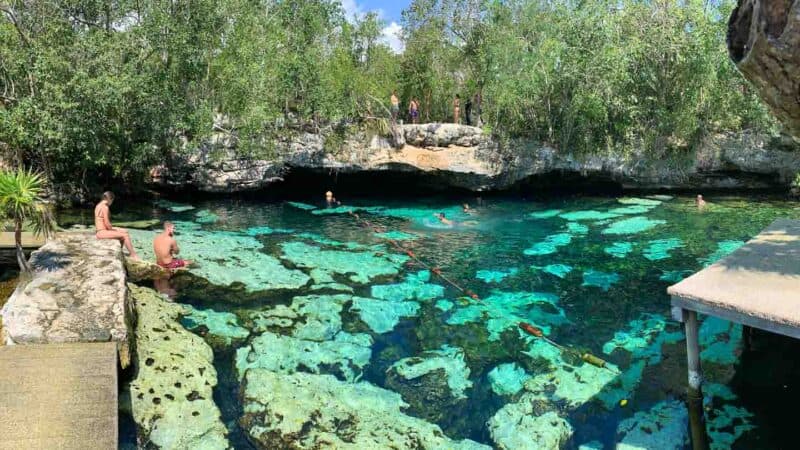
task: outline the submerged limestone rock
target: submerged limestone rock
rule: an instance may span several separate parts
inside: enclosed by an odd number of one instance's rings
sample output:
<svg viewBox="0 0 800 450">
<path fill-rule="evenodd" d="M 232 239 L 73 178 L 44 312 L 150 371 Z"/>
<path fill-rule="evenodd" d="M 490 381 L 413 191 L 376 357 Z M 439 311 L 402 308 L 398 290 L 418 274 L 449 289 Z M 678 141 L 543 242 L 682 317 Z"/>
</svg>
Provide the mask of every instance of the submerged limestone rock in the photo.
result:
<svg viewBox="0 0 800 450">
<path fill-rule="evenodd" d="M 242 393 L 244 410 L 240 423 L 253 444 L 260 449 L 291 449 L 330 448 L 359 450 L 384 448 L 419 449 L 488 450 L 488 447 L 469 440 L 455 441 L 446 437 L 438 426 L 401 413 L 406 406 L 400 395 L 365 382 L 345 383 L 329 375 L 316 375 L 304 373 L 283 374 L 261 369 L 252 369 L 247 372 Z"/>
<path fill-rule="evenodd" d="M 370 251 L 359 251 L 327 250 L 300 242 L 289 242 L 281 245 L 283 252 L 282 258 L 300 268 L 317 269 L 319 273 L 328 275 L 337 274 L 347 276 L 351 282 L 363 284 L 377 277 L 398 275 L 400 267 L 405 260 L 396 258 Z"/>
<path fill-rule="evenodd" d="M 525 383 L 531 376 L 526 373 L 524 369 L 520 367 L 515 363 L 505 363 L 496 367 L 489 372 L 488 376 L 493 392 L 499 395 L 514 395 L 523 389 Z"/>
<path fill-rule="evenodd" d="M 536 399 L 526 394 L 518 402 L 505 404 L 487 423 L 491 436 L 497 447 L 502 450 L 557 450 L 571 438 L 573 430 L 569 422 L 552 411 L 539 414 L 535 410 Z"/>
<path fill-rule="evenodd" d="M 181 320 L 181 324 L 189 330 L 204 337 L 207 342 L 215 349 L 225 349 L 245 341 L 251 332 L 239 325 L 238 320 L 235 314 L 227 312 L 220 312 L 209 309 L 200 309 L 187 305 L 184 308 L 183 318 Z"/>
<path fill-rule="evenodd" d="M 727 42 L 730 56 L 741 72 L 756 88 L 761 99 L 765 101 L 776 116 L 786 127 L 790 134 L 800 141 L 800 104 L 798 100 L 800 79 L 800 0 L 739 0 L 737 8 L 733 11 L 729 20 Z"/>
<path fill-rule="evenodd" d="M 196 224 L 178 221 L 174 223 L 180 232 L 179 243 L 181 251 L 180 257 L 196 262 L 190 269 L 191 273 L 206 279 L 210 283 L 221 286 L 229 286 L 240 283 L 249 293 L 267 290 L 293 290 L 306 286 L 310 280 L 309 276 L 301 271 L 287 268 L 276 258 L 263 252 L 263 244 L 252 236 L 226 231 L 207 231 L 196 228 Z M 141 258 L 148 261 L 155 261 L 151 242 L 157 232 L 137 230 L 130 230 L 132 240 Z"/>
<path fill-rule="evenodd" d="M 93 234 L 68 232 L 59 234 L 31 255 L 32 277 L 27 283 L 21 281 L 1 311 L 4 333 L 8 344 L 27 344 L 65 342 L 117 342 L 122 368 L 127 367 L 130 362 L 133 314 L 125 282 L 126 277 L 121 247 L 118 241 L 98 240 Z"/>
<path fill-rule="evenodd" d="M 185 311 L 182 306 L 168 301 L 151 289 L 129 285 L 138 315 L 136 330 L 136 378 L 129 384 L 133 415 L 143 440 L 161 449 L 226 449 L 230 447 L 226 437 L 227 431 L 220 418 L 220 412 L 213 400 L 213 388 L 217 383 L 217 375 L 213 363 L 213 353 L 210 347 L 198 336 L 184 329 L 177 320 Z"/>
<path fill-rule="evenodd" d="M 462 325 L 466 323 L 481 321 L 485 319 L 490 341 L 498 341 L 502 332 L 510 328 L 516 328 L 520 322 L 528 322 L 542 329 L 546 334 L 550 333 L 552 327 L 569 323 L 563 310 L 557 305 L 558 297 L 552 293 L 529 292 L 514 292 L 492 291 L 490 295 L 477 302 L 453 310 L 445 322 L 451 325 Z"/>
<path fill-rule="evenodd" d="M 616 446 L 616 450 L 640 450 L 657 448 L 667 450 L 681 450 L 688 444 L 688 413 L 684 404 L 676 400 L 658 403 L 648 411 L 639 411 L 632 417 L 624 420 L 618 425 L 617 432 L 619 441 Z"/>
<path fill-rule="evenodd" d="M 236 369 L 241 380 L 249 370 L 256 368 L 289 374 L 301 371 L 316 373 L 333 373 L 347 381 L 353 381 L 360 378 L 362 369 L 370 362 L 372 341 L 368 334 L 350 334 L 340 330 L 333 339 L 321 342 L 274 334 L 267 332 L 253 339 L 249 346 L 238 348 L 236 355 Z"/>
<path fill-rule="evenodd" d="M 443 380 L 449 391 L 451 396 L 457 399 L 466 399 L 465 391 L 471 387 L 473 383 L 469 380 L 470 370 L 465 361 L 463 350 L 459 348 L 444 345 L 441 349 L 426 351 L 417 356 L 402 359 L 393 364 L 389 370 L 406 380 L 413 380 L 435 372 L 441 372 L 444 376 Z"/>
</svg>

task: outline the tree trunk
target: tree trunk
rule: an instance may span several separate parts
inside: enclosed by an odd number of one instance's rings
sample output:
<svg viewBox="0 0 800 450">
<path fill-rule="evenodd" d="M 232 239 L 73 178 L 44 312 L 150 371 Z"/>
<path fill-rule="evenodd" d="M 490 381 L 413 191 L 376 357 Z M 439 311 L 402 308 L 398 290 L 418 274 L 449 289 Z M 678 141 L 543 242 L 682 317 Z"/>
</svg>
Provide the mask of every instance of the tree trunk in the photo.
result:
<svg viewBox="0 0 800 450">
<path fill-rule="evenodd" d="M 31 270 L 25 257 L 22 245 L 22 221 L 18 219 L 15 223 L 15 237 L 16 253 L 17 261 L 19 265 L 21 272 L 29 273 Z"/>
</svg>

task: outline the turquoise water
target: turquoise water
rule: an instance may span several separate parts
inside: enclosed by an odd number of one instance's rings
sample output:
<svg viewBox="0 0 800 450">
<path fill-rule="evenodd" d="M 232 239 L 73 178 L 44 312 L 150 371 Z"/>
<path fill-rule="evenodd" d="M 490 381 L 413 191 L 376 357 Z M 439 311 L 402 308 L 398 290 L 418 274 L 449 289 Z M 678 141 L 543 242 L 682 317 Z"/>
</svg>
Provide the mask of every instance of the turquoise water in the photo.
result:
<svg viewBox="0 0 800 450">
<path fill-rule="evenodd" d="M 177 221 L 183 257 L 198 261 L 199 267 L 172 279 L 170 291 L 176 301 L 202 311 L 184 319 L 184 325 L 204 336 L 215 349 L 215 364 L 221 377 L 215 395 L 236 448 L 253 448 L 241 426 L 240 379 L 252 367 L 285 373 L 297 371 L 333 375 L 345 383 L 365 382 L 400 393 L 408 406 L 404 413 L 437 424 L 450 439 L 469 439 L 498 448 L 540 448 L 525 437 L 546 432 L 563 448 L 685 448 L 688 432 L 685 406 L 685 350 L 680 326 L 669 318 L 668 286 L 733 251 L 777 217 L 800 218 L 798 204 L 767 198 L 717 198 L 702 212 L 687 197 L 643 196 L 616 198 L 570 197 L 539 201 L 504 198 L 370 201 L 327 210 L 313 203 L 206 200 L 190 204 L 165 204 L 124 211 L 128 219 L 157 217 Z M 754 397 L 740 381 L 741 327 L 710 318 L 700 328 L 706 384 L 706 411 L 713 448 L 780 448 L 776 425 L 742 399 Z M 517 329 L 521 321 L 540 327 L 550 340 L 581 353 L 589 352 L 609 362 L 607 370 L 588 365 L 571 351 L 562 351 Z M 474 291 L 480 300 L 471 299 L 387 243 L 390 238 L 457 284 Z M 148 256 L 152 231 L 132 231 L 137 248 Z M 286 309 L 303 316 L 300 322 L 278 320 Z M 432 215 L 443 211 L 456 225 L 444 227 Z M 355 212 L 378 229 L 362 228 L 348 212 Z M 475 214 L 463 214 L 459 205 L 467 200 Z M 227 313 L 223 324 L 214 321 L 215 313 Z"/>
</svg>

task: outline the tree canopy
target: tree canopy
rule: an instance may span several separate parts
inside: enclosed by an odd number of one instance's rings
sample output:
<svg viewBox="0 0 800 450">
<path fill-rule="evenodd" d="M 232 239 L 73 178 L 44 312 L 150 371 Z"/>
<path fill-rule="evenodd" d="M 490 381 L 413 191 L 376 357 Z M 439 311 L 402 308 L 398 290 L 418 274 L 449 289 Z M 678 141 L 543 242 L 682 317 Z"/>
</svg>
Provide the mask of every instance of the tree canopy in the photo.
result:
<svg viewBox="0 0 800 450">
<path fill-rule="evenodd" d="M 709 133 L 747 129 L 771 131 L 775 124 L 728 58 L 724 44 L 725 20 L 733 6 L 733 1 L 667 0 L 624 0 L 583 2 L 570 0 L 414 0 L 402 16 L 404 52 L 396 54 L 380 38 L 385 24 L 376 13 L 347 18 L 338 0 L 134 0 L 78 0 L 47 2 L 14 1 L 0 5 L 0 149 L 9 159 L 42 170 L 50 180 L 80 189 L 90 175 L 132 180 L 177 148 L 195 145 L 213 132 L 214 117 L 226 117 L 223 127 L 237 135 L 243 149 L 268 148 L 268 133 L 295 122 L 316 126 L 327 123 L 352 123 L 386 115 L 389 93 L 397 89 L 405 106 L 412 97 L 419 98 L 422 121 L 450 121 L 454 94 L 472 102 L 488 130 L 504 137 L 525 137 L 571 151 L 595 152 L 644 148 L 659 156 L 689 148 Z"/>
</svg>

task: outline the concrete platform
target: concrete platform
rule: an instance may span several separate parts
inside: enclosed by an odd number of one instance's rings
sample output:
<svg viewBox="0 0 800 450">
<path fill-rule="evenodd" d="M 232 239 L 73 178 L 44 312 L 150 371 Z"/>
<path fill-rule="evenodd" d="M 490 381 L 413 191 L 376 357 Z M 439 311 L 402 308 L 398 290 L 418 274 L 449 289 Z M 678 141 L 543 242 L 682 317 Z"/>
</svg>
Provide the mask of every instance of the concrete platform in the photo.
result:
<svg viewBox="0 0 800 450">
<path fill-rule="evenodd" d="M 744 246 L 730 255 L 675 285 L 668 288 L 677 320 L 682 320 L 681 310 L 689 310 L 718 317 L 749 326 L 793 337 L 800 338 L 800 220 L 778 219 Z"/>
<path fill-rule="evenodd" d="M 83 450 L 88 449 L 116 449 L 118 445 L 117 374 L 117 347 L 114 342 L 103 343 L 57 344 L 13 346 L 0 347 L 0 450 L 43 449 Z"/>
<path fill-rule="evenodd" d="M 21 236 L 23 248 L 30 249 L 38 248 L 45 244 L 46 240 L 43 235 L 37 235 L 32 232 L 22 232 Z M 0 249 L 16 249 L 15 233 L 2 231 L 0 234 Z"/>
</svg>

